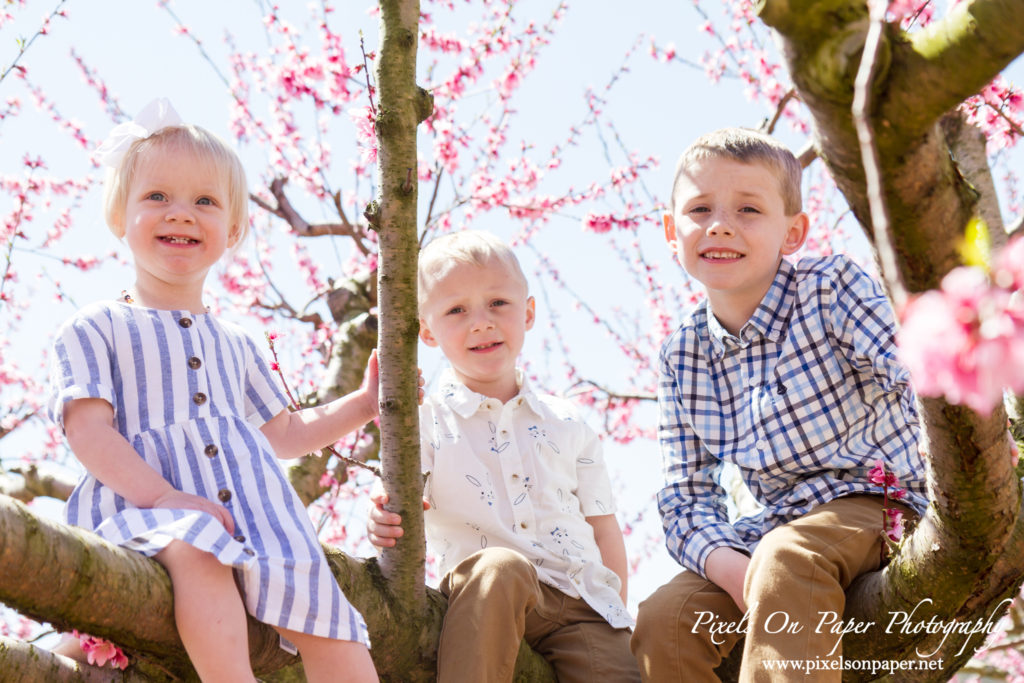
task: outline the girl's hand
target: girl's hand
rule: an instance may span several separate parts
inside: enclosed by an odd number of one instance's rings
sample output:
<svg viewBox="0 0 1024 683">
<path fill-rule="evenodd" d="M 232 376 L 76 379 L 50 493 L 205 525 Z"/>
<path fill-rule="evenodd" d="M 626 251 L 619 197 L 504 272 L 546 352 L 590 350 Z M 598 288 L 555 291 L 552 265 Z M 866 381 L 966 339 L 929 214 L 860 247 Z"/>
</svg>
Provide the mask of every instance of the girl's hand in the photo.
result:
<svg viewBox="0 0 1024 683">
<path fill-rule="evenodd" d="M 379 411 L 379 363 L 376 349 L 371 351 L 364 374 L 363 384 L 368 402 L 372 402 L 373 414 L 375 417 Z M 425 394 L 424 390 L 425 382 L 421 368 L 417 368 L 417 400 L 418 404 L 422 405 Z"/>
<path fill-rule="evenodd" d="M 171 489 L 154 500 L 150 508 L 193 509 L 208 513 L 215 517 L 230 535 L 234 532 L 234 523 L 231 514 L 225 507 L 200 496 L 189 494 L 175 489 Z"/>
</svg>

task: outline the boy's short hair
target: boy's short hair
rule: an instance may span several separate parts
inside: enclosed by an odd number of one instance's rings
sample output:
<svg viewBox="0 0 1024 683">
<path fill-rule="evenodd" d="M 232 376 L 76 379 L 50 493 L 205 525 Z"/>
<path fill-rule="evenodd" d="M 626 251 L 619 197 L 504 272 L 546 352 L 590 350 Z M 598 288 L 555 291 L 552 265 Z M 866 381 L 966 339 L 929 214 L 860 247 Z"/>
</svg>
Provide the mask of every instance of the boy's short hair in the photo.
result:
<svg viewBox="0 0 1024 683">
<path fill-rule="evenodd" d="M 125 216 L 129 190 L 140 165 L 140 160 L 149 151 L 159 146 L 193 153 L 205 162 L 213 164 L 218 171 L 227 175 L 229 199 L 229 220 L 235 228 L 238 239 L 236 245 L 243 242 L 249 231 L 248 208 L 248 188 L 244 168 L 236 153 L 219 137 L 200 127 L 189 124 L 167 126 L 134 142 L 129 148 L 117 167 L 108 174 L 105 185 L 104 198 L 104 216 L 110 230 L 119 238 L 123 237 L 126 229 Z"/>
<path fill-rule="evenodd" d="M 675 214 L 675 190 L 681 175 L 692 165 L 702 160 L 724 158 L 747 164 L 758 163 L 767 167 L 777 178 L 784 203 L 784 212 L 791 217 L 802 211 L 801 187 L 802 167 L 792 152 L 783 144 L 770 136 L 751 129 L 735 127 L 716 130 L 700 137 L 685 150 L 677 164 L 673 178 L 671 201 L 671 212 Z"/>
<path fill-rule="evenodd" d="M 490 233 L 474 230 L 463 230 L 443 235 L 432 240 L 419 252 L 418 263 L 418 303 L 421 307 L 424 302 L 424 294 L 429 284 L 445 276 L 454 265 L 464 264 L 485 266 L 493 259 L 497 259 L 509 267 L 526 287 L 527 280 L 513 251 L 503 240 Z"/>
</svg>

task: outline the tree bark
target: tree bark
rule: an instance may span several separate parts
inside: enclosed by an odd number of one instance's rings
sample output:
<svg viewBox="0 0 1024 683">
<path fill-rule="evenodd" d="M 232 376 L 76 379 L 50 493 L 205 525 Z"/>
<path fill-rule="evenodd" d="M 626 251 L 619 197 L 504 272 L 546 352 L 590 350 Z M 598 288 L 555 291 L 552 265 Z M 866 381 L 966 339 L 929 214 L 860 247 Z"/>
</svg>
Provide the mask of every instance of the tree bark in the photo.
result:
<svg viewBox="0 0 1024 683">
<path fill-rule="evenodd" d="M 376 117 L 379 198 L 375 212 L 369 212 L 379 233 L 378 293 L 381 315 L 379 350 L 381 372 L 380 385 L 381 461 L 384 488 L 389 498 L 389 508 L 402 515 L 405 542 L 383 551 L 382 566 L 395 600 L 414 611 L 423 603 L 425 552 L 422 507 L 423 480 L 420 470 L 416 359 L 418 327 L 416 273 L 418 251 L 417 228 L 417 125 L 430 114 L 429 96 L 415 83 L 419 12 L 419 0 L 381 0 L 380 49 L 377 72 L 380 101 Z"/>
<path fill-rule="evenodd" d="M 875 107 L 871 115 L 881 166 L 884 199 L 891 218 L 891 238 L 902 280 L 912 293 L 937 287 L 943 275 L 961 263 L 956 247 L 976 209 L 978 194 L 992 191 L 987 187 L 971 187 L 954 163 L 939 121 L 945 112 L 986 84 L 1024 48 L 1024 0 L 977 0 L 957 6 L 947 18 L 909 37 L 890 25 L 873 88 Z M 917 610 L 914 618 L 925 622 L 934 615 L 945 622 L 983 619 L 1006 610 L 1005 598 L 1018 592 L 1024 571 L 1020 484 L 1012 467 L 1006 436 L 1006 413 L 1000 409 L 987 418 L 934 398 L 921 401 L 931 507 L 885 571 L 864 576 L 848 592 L 847 617 L 887 624 L 890 612 Z M 851 112 L 854 82 L 868 26 L 868 13 L 864 0 L 839 0 L 832 2 L 765 0 L 760 7 L 763 20 L 781 34 L 784 53 L 798 91 L 814 117 L 817 149 L 870 238 L 877 240 L 871 221 L 864 171 Z M 864 635 L 844 637 L 844 655 L 849 658 L 914 659 L 914 649 L 944 660 L 944 672 L 901 673 L 901 680 L 932 680 L 952 673 L 968 659 L 980 640 L 963 649 L 964 637 L 951 636 L 942 643 L 923 634 L 887 633 L 879 627 Z"/>
<path fill-rule="evenodd" d="M 64 631 L 74 629 L 108 639 L 122 647 L 132 662 L 124 677 L 115 672 L 112 678 L 75 678 L 77 668 L 85 672 L 82 676 L 102 675 L 91 667 L 80 667 L 37 648 L 0 640 L 0 672 L 17 671 L 24 681 L 144 681 L 197 680 L 175 629 L 170 581 L 157 562 L 108 543 L 91 533 L 34 516 L 22 503 L 0 495 L 0 602 Z M 447 602 L 436 590 L 425 589 L 425 609 L 417 614 L 393 600 L 376 560 L 356 560 L 334 549 L 324 548 L 335 576 L 347 597 L 366 619 L 373 647 L 372 654 L 382 681 L 434 680 L 437 644 Z M 299 660 L 280 649 L 278 635 L 271 627 L 249 618 L 250 657 L 256 673 L 270 682 L 303 681 Z M 516 681 L 554 682 L 554 677 L 545 660 L 523 644 L 517 661 Z"/>
</svg>

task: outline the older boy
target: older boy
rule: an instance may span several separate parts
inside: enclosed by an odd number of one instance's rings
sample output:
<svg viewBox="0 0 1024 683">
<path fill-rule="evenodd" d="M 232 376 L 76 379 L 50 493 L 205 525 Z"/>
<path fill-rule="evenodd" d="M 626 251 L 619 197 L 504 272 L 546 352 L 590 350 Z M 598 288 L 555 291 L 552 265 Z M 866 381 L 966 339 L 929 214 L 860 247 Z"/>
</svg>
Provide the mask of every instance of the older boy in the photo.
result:
<svg viewBox="0 0 1024 683">
<path fill-rule="evenodd" d="M 465 231 L 435 239 L 421 252 L 419 264 L 420 338 L 429 346 L 440 347 L 451 366 L 441 378 L 439 391 L 426 400 L 421 411 L 423 471 L 428 472 L 426 534 L 445 574 L 439 589 L 450 600 L 439 644 L 438 681 L 458 682 L 511 681 L 520 642 L 523 638 L 552 664 L 560 682 L 640 681 L 636 663 L 628 648 L 631 619 L 625 608 L 627 572 L 624 544 L 598 439 L 567 401 L 534 392 L 516 363 L 526 333 L 534 324 L 535 304 L 514 253 L 503 242 L 488 233 Z M 399 516 L 383 510 L 384 496 L 377 495 L 369 526 L 373 543 L 392 546 L 401 533 Z"/>
<path fill-rule="evenodd" d="M 897 363 L 891 307 L 876 283 L 845 256 L 801 260 L 795 267 L 782 259 L 801 248 L 809 226 L 800 201 L 801 168 L 791 152 L 769 137 L 747 130 L 726 128 L 698 139 L 684 154 L 677 167 L 665 232 L 668 245 L 687 272 L 705 286 L 707 298 L 665 343 L 660 357 L 659 434 L 667 481 L 658 498 L 670 554 L 687 569 L 641 604 L 632 645 L 646 681 L 714 681 L 713 670 L 746 632 L 741 680 L 790 680 L 793 674 L 773 669 L 772 661 L 811 662 L 817 680 L 840 680 L 841 643 L 821 619 L 843 614 L 846 587 L 859 575 L 880 568 L 884 491 L 868 480 L 868 471 L 878 459 L 910 490 L 905 502 L 919 513 L 924 507 L 923 465 L 918 453 L 915 399 L 905 370 Z M 764 511 L 729 524 L 720 477 L 724 463 L 734 463 Z"/>
</svg>

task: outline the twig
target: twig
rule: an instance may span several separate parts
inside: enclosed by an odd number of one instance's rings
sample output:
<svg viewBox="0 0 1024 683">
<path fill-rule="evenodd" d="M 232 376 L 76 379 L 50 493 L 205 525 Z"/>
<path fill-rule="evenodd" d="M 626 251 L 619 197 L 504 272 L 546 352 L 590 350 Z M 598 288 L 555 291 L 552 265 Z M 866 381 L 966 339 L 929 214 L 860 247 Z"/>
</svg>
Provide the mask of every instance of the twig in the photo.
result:
<svg viewBox="0 0 1024 683">
<path fill-rule="evenodd" d="M 367 52 L 366 53 L 364 38 L 361 30 L 360 33 L 360 47 L 363 58 L 364 73 L 369 101 L 371 111 L 376 119 L 377 113 L 377 109 L 373 99 L 374 89 L 370 82 L 370 77 Z"/>
<path fill-rule="evenodd" d="M 302 407 L 295 398 L 288 383 L 283 374 L 280 365 L 274 342 L 275 336 L 269 333 L 265 334 L 273 359 L 273 364 L 271 368 L 278 374 L 284 388 L 289 401 L 295 410 L 300 410 Z M 332 444 L 324 448 L 347 464 L 365 469 L 371 472 L 377 477 L 381 477 L 381 472 L 378 468 L 350 457 L 343 455 L 336 450 Z M 361 438 L 362 429 L 357 435 L 355 443 Z"/>
<path fill-rule="evenodd" d="M 817 150 L 815 149 L 813 141 L 808 141 L 797 155 L 797 157 L 802 169 L 806 169 L 813 161 L 817 159 Z"/>
<path fill-rule="evenodd" d="M 429 225 L 432 218 L 436 200 L 438 196 L 439 188 L 443 171 L 443 166 L 436 164 L 435 169 L 437 175 L 425 219 L 424 221 L 424 225 Z"/>
<path fill-rule="evenodd" d="M 16 65 L 35 41 L 41 35 L 45 35 L 52 19 L 56 16 L 64 16 L 61 9 L 68 0 L 61 0 L 57 5 L 43 21 L 41 26 L 31 38 L 27 41 L 19 40 L 19 51 L 17 55 L 9 66 L 0 72 L 0 82 L 2 82 L 11 71 L 15 69 L 24 70 Z"/>
<path fill-rule="evenodd" d="M 879 156 L 870 119 L 872 104 L 872 88 L 885 26 L 886 0 L 871 0 L 869 4 L 870 10 L 870 23 L 860 65 L 856 76 L 852 112 L 864 166 L 871 221 L 882 269 L 896 312 L 901 313 L 907 298 L 890 233 L 890 221 L 883 191 Z"/>
<path fill-rule="evenodd" d="M 634 401 L 657 401 L 657 396 L 653 394 L 627 394 L 615 392 L 591 380 L 581 379 L 572 386 L 568 392 L 570 396 L 586 393 L 586 389 L 580 388 L 581 385 L 589 385 L 591 388 L 596 389 L 606 395 L 609 400 Z"/>
<path fill-rule="evenodd" d="M 764 133 L 768 135 L 773 135 L 774 130 L 785 108 L 791 100 L 799 98 L 795 88 L 791 88 L 781 99 L 775 110 L 773 117 L 764 128 Z"/>
</svg>

